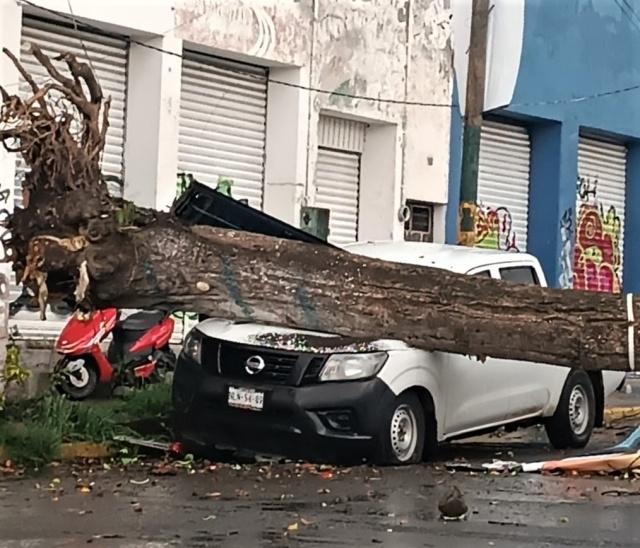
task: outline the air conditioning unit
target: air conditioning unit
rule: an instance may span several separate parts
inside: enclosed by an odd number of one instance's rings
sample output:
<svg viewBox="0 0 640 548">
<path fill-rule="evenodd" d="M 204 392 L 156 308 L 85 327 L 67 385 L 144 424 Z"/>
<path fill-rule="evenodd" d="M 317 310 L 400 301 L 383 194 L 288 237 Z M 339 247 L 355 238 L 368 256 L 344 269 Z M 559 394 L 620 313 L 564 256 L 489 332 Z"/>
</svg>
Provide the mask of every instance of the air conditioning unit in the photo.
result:
<svg viewBox="0 0 640 548">
<path fill-rule="evenodd" d="M 406 200 L 406 216 L 404 238 L 406 241 L 429 242 L 433 242 L 433 205 L 429 203 L 425 202 L 410 200 Z"/>
</svg>

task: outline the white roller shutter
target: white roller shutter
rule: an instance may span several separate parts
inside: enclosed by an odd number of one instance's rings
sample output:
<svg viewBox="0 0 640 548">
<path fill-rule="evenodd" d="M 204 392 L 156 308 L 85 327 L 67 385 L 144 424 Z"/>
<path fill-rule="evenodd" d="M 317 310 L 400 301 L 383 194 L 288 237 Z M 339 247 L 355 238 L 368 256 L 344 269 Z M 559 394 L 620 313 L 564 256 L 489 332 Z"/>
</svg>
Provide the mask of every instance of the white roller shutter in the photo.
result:
<svg viewBox="0 0 640 548">
<path fill-rule="evenodd" d="M 36 43 L 49 57 L 54 57 L 64 52 L 72 52 L 81 62 L 87 62 L 86 48 L 93 68 L 105 96 L 111 96 L 111 104 L 109 114 L 109 125 L 102 162 L 102 171 L 104 175 L 122 178 L 123 166 L 128 48 L 127 41 L 99 35 L 95 32 L 90 33 L 32 19 L 24 18 L 20 58 L 26 69 L 35 79 L 38 84 L 50 79 L 46 71 L 28 51 L 31 43 Z M 22 202 L 21 183 L 25 166 L 19 157 L 16 181 L 16 203 L 19 207 Z M 110 190 L 114 195 L 122 196 L 122 186 L 116 183 L 110 183 Z M 64 74 L 68 74 L 66 64 L 61 61 L 54 61 L 54 65 Z M 30 89 L 27 83 L 22 80 L 20 90 L 25 94 L 30 94 Z"/>
<path fill-rule="evenodd" d="M 329 240 L 337 245 L 356 241 L 358 236 L 358 220 L 360 181 L 360 158 L 363 151 L 366 131 L 366 124 L 354 121 L 324 116 L 320 116 L 318 132 L 318 152 L 315 175 L 315 206 L 330 209 L 329 228 Z"/>
<path fill-rule="evenodd" d="M 267 70 L 252 66 L 191 53 L 183 59 L 180 112 L 178 164 L 179 172 L 190 173 L 201 182 L 215 187 L 220 179 L 229 179 L 233 182 L 232 194 L 235 199 L 247 199 L 252 207 L 261 208 L 263 200 L 267 94 Z"/>
<path fill-rule="evenodd" d="M 479 164 L 478 187 L 478 202 L 480 207 L 477 226 L 477 239 L 479 247 L 487 247 L 513 251 L 526 251 L 527 243 L 530 172 L 530 138 L 526 128 L 515 125 L 488 121 L 484 121 L 482 127 Z"/>
<path fill-rule="evenodd" d="M 578 172 L 574 269 L 574 288 L 596 291 L 617 292 L 621 291 L 623 275 L 623 260 L 626 166 L 627 148 L 623 145 L 581 136 L 579 141 L 578 156 Z"/>
</svg>

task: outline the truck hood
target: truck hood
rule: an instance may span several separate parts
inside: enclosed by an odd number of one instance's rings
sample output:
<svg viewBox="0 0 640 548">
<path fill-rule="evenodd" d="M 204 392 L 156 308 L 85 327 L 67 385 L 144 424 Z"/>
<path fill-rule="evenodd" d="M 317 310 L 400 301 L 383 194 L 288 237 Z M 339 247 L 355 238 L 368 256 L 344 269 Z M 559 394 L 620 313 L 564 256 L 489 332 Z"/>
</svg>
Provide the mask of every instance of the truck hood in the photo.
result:
<svg viewBox="0 0 640 548">
<path fill-rule="evenodd" d="M 198 324 L 196 328 L 206 336 L 235 343 L 276 349 L 281 350 L 318 353 L 322 354 L 367 352 L 401 350 L 406 350 L 410 347 L 401 341 L 388 339 L 367 340 L 350 338 L 330 333 L 301 330 L 248 322 L 238 322 L 216 319 L 208 319 Z"/>
</svg>

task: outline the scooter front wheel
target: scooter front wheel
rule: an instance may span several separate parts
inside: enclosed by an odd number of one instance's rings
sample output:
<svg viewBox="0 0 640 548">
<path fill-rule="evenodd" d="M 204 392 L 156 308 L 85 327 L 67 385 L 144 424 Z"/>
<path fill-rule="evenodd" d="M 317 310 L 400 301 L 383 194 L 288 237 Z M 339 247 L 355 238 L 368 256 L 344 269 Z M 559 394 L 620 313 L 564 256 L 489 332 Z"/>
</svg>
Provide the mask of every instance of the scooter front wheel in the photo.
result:
<svg viewBox="0 0 640 548">
<path fill-rule="evenodd" d="M 57 363 L 54 372 L 56 378 L 55 383 L 59 391 L 71 399 L 76 400 L 84 400 L 94 393 L 98 384 L 98 373 L 96 365 L 93 359 L 89 356 L 79 356 L 75 357 L 64 357 Z"/>
</svg>

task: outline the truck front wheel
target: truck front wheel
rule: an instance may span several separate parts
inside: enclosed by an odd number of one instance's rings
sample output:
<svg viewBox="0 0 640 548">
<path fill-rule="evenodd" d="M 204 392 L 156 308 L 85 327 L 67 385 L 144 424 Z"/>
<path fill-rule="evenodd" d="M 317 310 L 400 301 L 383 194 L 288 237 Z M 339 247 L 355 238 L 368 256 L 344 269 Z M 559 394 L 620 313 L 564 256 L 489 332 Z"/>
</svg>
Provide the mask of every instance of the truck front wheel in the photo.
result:
<svg viewBox="0 0 640 548">
<path fill-rule="evenodd" d="M 379 464 L 396 465 L 414 464 L 421 462 L 425 443 L 425 416 L 423 407 L 417 395 L 411 392 L 405 392 L 397 397 L 389 408 L 382 423 L 378 436 L 378 454 L 376 460 Z"/>
</svg>

